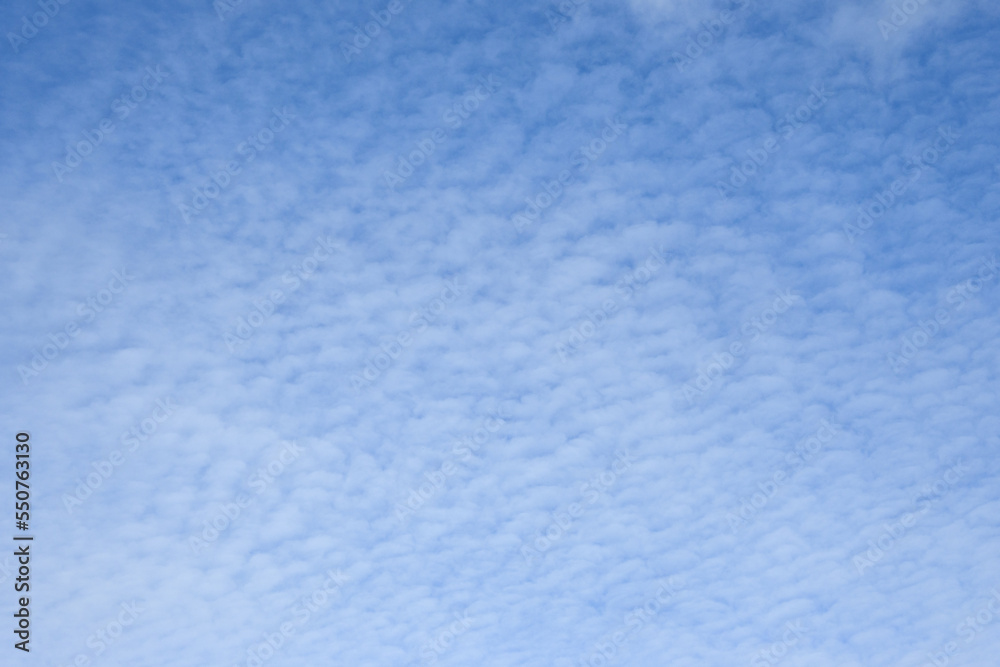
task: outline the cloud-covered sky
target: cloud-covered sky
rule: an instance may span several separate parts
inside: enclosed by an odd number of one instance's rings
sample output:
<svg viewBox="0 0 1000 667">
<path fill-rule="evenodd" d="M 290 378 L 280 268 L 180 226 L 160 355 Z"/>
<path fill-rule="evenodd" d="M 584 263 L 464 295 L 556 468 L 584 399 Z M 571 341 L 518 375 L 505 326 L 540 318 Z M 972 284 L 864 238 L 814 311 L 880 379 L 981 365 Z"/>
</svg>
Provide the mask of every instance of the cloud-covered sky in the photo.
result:
<svg viewBox="0 0 1000 667">
<path fill-rule="evenodd" d="M 32 444 L 32 652 L 3 647 L 3 664 L 187 667 L 198 665 L 782 666 L 991 666 L 1000 652 L 1000 529 L 998 402 L 1000 10 L 986 0 L 871 2 L 663 1 L 268 3 L 257 0 L 114 4 L 89 0 L 12 0 L 0 13 L 0 164 L 4 398 L 0 407 L 12 480 L 15 433 L 29 431 Z M 14 556 L 0 556 L 4 614 L 14 613 Z"/>
</svg>

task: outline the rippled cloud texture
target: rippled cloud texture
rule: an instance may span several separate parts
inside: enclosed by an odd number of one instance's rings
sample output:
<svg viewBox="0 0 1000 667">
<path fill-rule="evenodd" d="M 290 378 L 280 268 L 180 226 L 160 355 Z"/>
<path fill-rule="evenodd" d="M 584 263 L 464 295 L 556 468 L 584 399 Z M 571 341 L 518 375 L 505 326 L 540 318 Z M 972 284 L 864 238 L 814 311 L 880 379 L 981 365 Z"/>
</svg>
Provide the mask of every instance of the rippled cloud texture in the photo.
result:
<svg viewBox="0 0 1000 667">
<path fill-rule="evenodd" d="M 23 664 L 182 667 L 213 665 L 761 666 L 858 667 L 993 664 L 1000 651 L 1000 488 L 998 403 L 1000 8 L 987 0 L 870 2 L 637 0 L 512 3 L 379 0 L 367 2 L 12 0 L 0 12 L 0 163 L 4 397 L 0 411 L 12 458 L 14 432 L 31 431 L 35 542 L 32 653 L 0 649 Z M 13 613 L 13 558 L 0 559 L 5 614 Z"/>
</svg>

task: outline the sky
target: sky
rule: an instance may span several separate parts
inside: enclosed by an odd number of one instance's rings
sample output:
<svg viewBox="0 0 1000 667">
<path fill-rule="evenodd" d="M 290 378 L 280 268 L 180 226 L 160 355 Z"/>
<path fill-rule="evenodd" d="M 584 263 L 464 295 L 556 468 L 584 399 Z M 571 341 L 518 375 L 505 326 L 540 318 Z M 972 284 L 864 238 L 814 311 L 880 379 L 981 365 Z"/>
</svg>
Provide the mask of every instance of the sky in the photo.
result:
<svg viewBox="0 0 1000 667">
<path fill-rule="evenodd" d="M 31 651 L 15 649 L 14 547 L 0 551 L 3 665 L 145 667 L 326 665 L 389 666 L 925 667 L 993 665 L 1000 652 L 1000 486 L 998 397 L 1000 138 L 1000 8 L 987 0 L 812 1 L 568 0 L 558 3 L 409 0 L 362 2 L 11 0 L 0 11 L 0 221 L 3 465 L 4 523 L 14 537 L 15 434 L 30 434 Z"/>
</svg>

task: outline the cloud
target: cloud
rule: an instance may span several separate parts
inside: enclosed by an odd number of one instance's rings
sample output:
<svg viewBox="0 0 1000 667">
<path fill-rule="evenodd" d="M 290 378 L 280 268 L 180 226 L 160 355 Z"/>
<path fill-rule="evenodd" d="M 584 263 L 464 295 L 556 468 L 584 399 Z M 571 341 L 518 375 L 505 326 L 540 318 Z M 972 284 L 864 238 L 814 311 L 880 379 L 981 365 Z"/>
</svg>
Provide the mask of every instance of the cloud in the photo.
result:
<svg viewBox="0 0 1000 667">
<path fill-rule="evenodd" d="M 70 665 L 79 654 L 110 664 L 186 666 L 195 652 L 207 663 L 403 665 L 592 665 L 900 665 L 949 659 L 987 665 L 1000 640 L 984 613 L 996 585 L 996 298 L 985 268 L 996 251 L 996 6 L 986 2 L 924 3 L 884 39 L 877 24 L 903 3 L 588 3 L 377 3 L 364 5 L 181 2 L 162 7 L 66 2 L 29 39 L 19 33 L 41 5 L 16 2 L 0 16 L 6 40 L 0 108 L 3 292 L 7 432 L 32 432 L 33 654 L 47 664 Z M 97 658 L 87 641 L 134 601 L 145 609 Z M 970 471 L 941 494 L 932 485 L 958 460 Z M 853 560 L 873 547 L 884 552 L 860 577 Z M 286 442 L 303 452 L 270 474 Z M 841 427 L 813 455 L 823 423 Z M 347 579 L 319 604 L 332 572 Z M 934 507 L 908 524 L 922 497 Z M 309 621 L 283 632 L 309 604 Z M 218 535 L 195 554 L 189 540 Z"/>
</svg>

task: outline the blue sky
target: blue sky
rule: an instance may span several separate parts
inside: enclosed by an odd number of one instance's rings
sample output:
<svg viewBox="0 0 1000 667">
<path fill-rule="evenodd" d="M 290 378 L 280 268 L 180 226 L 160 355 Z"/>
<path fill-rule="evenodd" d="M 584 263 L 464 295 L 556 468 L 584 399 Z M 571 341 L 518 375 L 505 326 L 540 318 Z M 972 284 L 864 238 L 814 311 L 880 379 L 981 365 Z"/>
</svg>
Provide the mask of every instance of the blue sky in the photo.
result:
<svg viewBox="0 0 1000 667">
<path fill-rule="evenodd" d="M 139 666 L 241 665 L 806 666 L 992 665 L 1000 651 L 1000 551 L 997 446 L 1000 156 L 1000 13 L 986 0 L 879 2 L 666 1 L 265 3 L 258 0 L 117 5 L 87 0 L 13 0 L 0 13 L 0 172 L 4 388 L 0 412 L 6 435 L 32 433 L 34 629 L 30 656 L 7 646 L 11 664 Z M 10 556 L 0 558 L 3 609 L 14 612 Z"/>
</svg>

